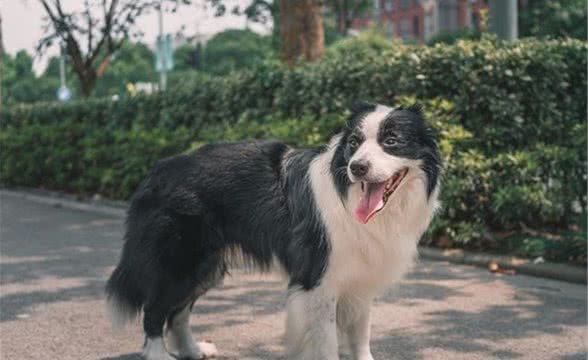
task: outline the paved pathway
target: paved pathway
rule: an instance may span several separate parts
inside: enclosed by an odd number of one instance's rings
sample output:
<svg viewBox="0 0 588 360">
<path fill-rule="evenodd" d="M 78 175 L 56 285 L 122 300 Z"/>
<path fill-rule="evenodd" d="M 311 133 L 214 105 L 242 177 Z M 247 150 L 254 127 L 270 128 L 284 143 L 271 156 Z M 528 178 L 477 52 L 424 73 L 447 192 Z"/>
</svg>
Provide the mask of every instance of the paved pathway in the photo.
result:
<svg viewBox="0 0 588 360">
<path fill-rule="evenodd" d="M 2 193 L 0 200 L 0 284 L 0 359 L 124 360 L 139 359 L 138 353 L 143 341 L 139 324 L 114 332 L 108 322 L 103 300 L 104 281 L 116 262 L 121 245 L 122 219 L 45 205 Z M 586 286 L 523 276 L 498 276 L 478 268 L 422 261 L 400 286 L 388 292 L 378 300 L 374 310 L 373 339 L 374 357 L 379 360 L 392 359 L 586 359 Z M 224 359 L 279 359 L 281 351 L 280 337 L 283 331 L 284 284 L 277 278 L 236 272 L 223 286 L 210 292 L 198 302 L 192 317 L 193 336 L 215 341 Z"/>
</svg>

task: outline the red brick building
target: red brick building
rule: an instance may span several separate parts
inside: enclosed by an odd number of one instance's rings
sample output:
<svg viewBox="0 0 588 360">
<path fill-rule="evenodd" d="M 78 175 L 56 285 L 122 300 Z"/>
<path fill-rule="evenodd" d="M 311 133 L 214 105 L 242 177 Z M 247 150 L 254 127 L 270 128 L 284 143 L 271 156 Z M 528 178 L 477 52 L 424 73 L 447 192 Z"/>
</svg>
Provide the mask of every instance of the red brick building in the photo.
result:
<svg viewBox="0 0 588 360">
<path fill-rule="evenodd" d="M 362 29 L 376 21 L 385 29 L 388 36 L 402 39 L 404 41 L 423 43 L 430 39 L 433 35 L 443 32 L 449 32 L 458 30 L 462 28 L 480 28 L 480 11 L 488 7 L 486 1 L 482 0 L 375 0 L 375 10 L 371 16 L 354 20 L 353 29 Z"/>
</svg>

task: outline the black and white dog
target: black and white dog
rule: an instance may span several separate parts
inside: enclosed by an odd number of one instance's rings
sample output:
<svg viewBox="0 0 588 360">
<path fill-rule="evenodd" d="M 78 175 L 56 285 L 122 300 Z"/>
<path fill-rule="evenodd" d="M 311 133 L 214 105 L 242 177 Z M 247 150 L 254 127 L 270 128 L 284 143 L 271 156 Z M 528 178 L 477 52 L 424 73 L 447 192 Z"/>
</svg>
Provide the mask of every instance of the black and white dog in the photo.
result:
<svg viewBox="0 0 588 360">
<path fill-rule="evenodd" d="M 146 338 L 143 354 L 147 360 L 171 360 L 163 339 L 165 325 L 168 344 L 180 358 L 195 359 L 214 356 L 216 351 L 212 343 L 195 343 L 191 337 L 189 317 L 194 301 L 223 278 L 236 254 L 265 271 L 276 263 L 288 274 L 286 347 L 288 359 L 338 360 L 338 337 L 345 337 L 356 360 L 370 360 L 370 306 L 374 297 L 400 278 L 414 262 L 418 241 L 430 222 L 437 206 L 439 187 L 440 159 L 434 135 L 417 107 L 393 108 L 365 103 L 355 104 L 345 129 L 333 137 L 328 145 L 315 149 L 294 149 L 278 141 L 210 144 L 191 154 L 172 157 L 159 162 L 134 194 L 128 214 L 124 248 L 119 264 L 109 279 L 106 290 L 111 308 L 119 320 L 130 320 L 144 312 L 143 324 Z"/>
</svg>

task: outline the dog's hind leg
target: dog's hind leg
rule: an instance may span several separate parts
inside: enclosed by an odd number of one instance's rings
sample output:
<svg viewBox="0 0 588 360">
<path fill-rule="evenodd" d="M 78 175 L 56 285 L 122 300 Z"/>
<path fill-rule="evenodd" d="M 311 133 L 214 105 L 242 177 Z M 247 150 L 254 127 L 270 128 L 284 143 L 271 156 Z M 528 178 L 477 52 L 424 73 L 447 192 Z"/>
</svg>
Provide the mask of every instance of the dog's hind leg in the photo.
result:
<svg viewBox="0 0 588 360">
<path fill-rule="evenodd" d="M 163 338 L 163 327 L 170 308 L 169 301 L 165 298 L 159 298 L 145 305 L 144 312 L 143 326 L 146 336 L 145 344 L 143 350 L 143 356 L 145 360 L 172 360 L 176 359 L 167 351 Z"/>
<path fill-rule="evenodd" d="M 178 358 L 182 359 L 191 360 L 212 358 L 217 356 L 218 352 L 215 345 L 209 342 L 195 342 L 192 337 L 189 325 L 189 320 L 193 303 L 193 301 L 178 312 L 178 313 L 168 319 L 168 337 L 170 348 L 176 350 Z"/>
<path fill-rule="evenodd" d="M 164 325 L 167 319 L 169 330 L 181 336 L 177 336 L 187 348 L 190 344 L 188 340 L 189 334 L 188 323 L 190 311 L 190 305 L 198 295 L 196 292 L 197 285 L 192 278 L 188 278 L 181 280 L 178 278 L 169 278 L 166 282 L 160 281 L 158 286 L 153 289 L 154 296 L 144 305 L 144 316 L 143 323 L 146 339 L 143 355 L 146 360 L 169 360 L 174 359 L 167 351 L 163 339 L 163 333 Z M 179 316 L 177 322 L 174 319 Z M 174 328 L 174 323 L 178 323 Z"/>
<path fill-rule="evenodd" d="M 218 354 L 215 344 L 208 342 L 194 342 L 191 333 L 189 324 L 191 311 L 194 303 L 199 297 L 203 295 L 211 288 L 217 285 L 224 276 L 226 268 L 222 258 L 219 254 L 211 255 L 199 264 L 193 276 L 199 280 L 197 284 L 193 284 L 192 290 L 189 296 L 184 298 L 175 309 L 167 318 L 167 333 L 170 349 L 175 350 L 179 358 L 189 360 L 203 359 L 216 357 Z"/>
<path fill-rule="evenodd" d="M 192 306 L 196 298 L 204 293 L 209 287 L 204 290 L 194 290 L 195 285 L 191 281 L 172 285 L 169 285 L 159 293 L 159 297 L 146 305 L 144 309 L 144 328 L 146 339 L 143 355 L 146 360 L 169 360 L 176 359 L 168 353 L 163 340 L 163 331 L 164 325 L 167 319 L 167 333 L 169 337 L 171 348 L 178 351 L 179 358 L 183 360 L 194 360 L 213 357 L 216 355 L 216 349 L 212 343 L 195 343 L 192 339 L 189 327 L 189 319 Z"/>
</svg>

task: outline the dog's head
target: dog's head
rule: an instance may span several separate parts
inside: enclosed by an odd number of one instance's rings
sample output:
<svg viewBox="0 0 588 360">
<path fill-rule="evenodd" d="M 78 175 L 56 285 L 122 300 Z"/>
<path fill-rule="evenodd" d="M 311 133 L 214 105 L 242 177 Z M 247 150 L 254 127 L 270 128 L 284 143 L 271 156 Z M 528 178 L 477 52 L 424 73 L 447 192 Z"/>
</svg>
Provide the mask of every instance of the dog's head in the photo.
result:
<svg viewBox="0 0 588 360">
<path fill-rule="evenodd" d="M 357 219 L 362 223 L 366 223 L 386 206 L 388 202 L 393 201 L 394 194 L 401 189 L 406 179 L 422 178 L 428 197 L 433 192 L 437 184 L 439 174 L 440 160 L 434 133 L 424 119 L 419 106 L 393 108 L 362 102 L 354 104 L 351 115 L 337 147 L 332 165 L 332 169 L 337 187 L 341 196 L 346 196 L 350 186 L 358 186 L 361 190 L 360 198 L 354 212 Z"/>
</svg>

